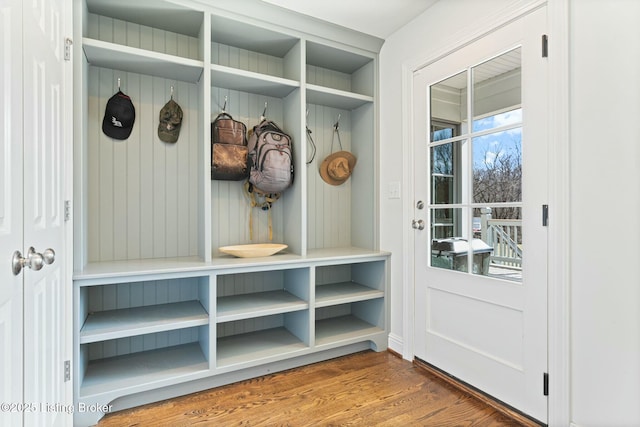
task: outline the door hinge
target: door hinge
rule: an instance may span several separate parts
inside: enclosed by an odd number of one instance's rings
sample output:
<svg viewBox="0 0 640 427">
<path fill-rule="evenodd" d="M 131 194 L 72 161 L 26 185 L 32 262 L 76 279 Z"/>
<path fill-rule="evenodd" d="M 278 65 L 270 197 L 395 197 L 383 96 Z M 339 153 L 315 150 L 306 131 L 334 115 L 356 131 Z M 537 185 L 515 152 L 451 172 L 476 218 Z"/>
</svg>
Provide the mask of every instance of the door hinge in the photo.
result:
<svg viewBox="0 0 640 427">
<path fill-rule="evenodd" d="M 67 37 L 64 41 L 64 60 L 66 61 L 70 61 L 71 59 L 71 47 L 73 43 L 71 39 Z"/>
<path fill-rule="evenodd" d="M 70 220 L 71 216 L 71 204 L 69 200 L 65 200 L 64 205 L 64 221 L 66 222 Z"/>
<path fill-rule="evenodd" d="M 546 204 L 542 205 L 542 225 L 546 227 L 547 225 L 548 227 L 549 217 L 549 211 L 548 206 L 549 205 Z"/>
<path fill-rule="evenodd" d="M 542 34 L 542 56 L 543 58 L 547 58 L 548 56 L 548 35 L 544 34 L 543 36 Z"/>
<path fill-rule="evenodd" d="M 64 363 L 64 382 L 70 381 L 71 377 L 71 373 L 70 360 L 66 360 Z"/>
<path fill-rule="evenodd" d="M 543 394 L 544 396 L 548 396 L 549 394 L 549 377 L 548 373 L 543 373 Z"/>
</svg>

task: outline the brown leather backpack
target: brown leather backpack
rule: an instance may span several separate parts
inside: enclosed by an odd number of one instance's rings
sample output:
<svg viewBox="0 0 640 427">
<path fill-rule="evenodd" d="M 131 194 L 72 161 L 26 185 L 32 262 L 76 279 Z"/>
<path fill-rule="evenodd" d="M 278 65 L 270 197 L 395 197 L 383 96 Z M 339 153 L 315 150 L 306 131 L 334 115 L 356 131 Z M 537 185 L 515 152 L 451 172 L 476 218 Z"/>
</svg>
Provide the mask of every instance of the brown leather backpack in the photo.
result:
<svg viewBox="0 0 640 427">
<path fill-rule="evenodd" d="M 246 124 L 235 120 L 227 113 L 220 113 L 211 124 L 211 147 L 212 159 L 211 180 L 227 180 L 238 181 L 247 178 L 249 174 L 247 136 Z"/>
</svg>

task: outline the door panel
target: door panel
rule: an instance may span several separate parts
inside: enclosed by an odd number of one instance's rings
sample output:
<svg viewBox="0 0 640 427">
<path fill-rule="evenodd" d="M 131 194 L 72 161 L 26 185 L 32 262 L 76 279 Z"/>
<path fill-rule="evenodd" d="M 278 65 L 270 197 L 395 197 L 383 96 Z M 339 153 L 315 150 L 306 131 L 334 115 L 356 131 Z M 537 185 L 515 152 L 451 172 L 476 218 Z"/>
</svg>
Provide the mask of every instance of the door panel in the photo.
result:
<svg viewBox="0 0 640 427">
<path fill-rule="evenodd" d="M 63 164 L 64 120 L 73 120 L 63 116 L 62 96 L 64 84 L 63 40 L 62 27 L 64 0 L 51 0 L 44 2 L 27 2 L 24 6 L 25 28 L 31 29 L 25 33 L 24 53 L 24 74 L 25 78 L 24 101 L 25 120 L 24 127 L 24 241 L 26 246 L 33 246 L 38 254 L 52 248 L 59 259 L 64 246 L 63 193 Z M 64 364 L 67 346 L 65 333 L 68 329 L 66 314 L 71 308 L 65 306 L 65 290 L 63 286 L 63 261 L 56 258 L 53 263 L 43 266 L 39 271 L 29 270 L 24 271 L 25 321 L 25 348 L 24 367 L 24 401 L 40 404 L 68 404 L 64 375 Z M 70 420 L 70 411 L 54 410 L 25 414 L 25 425 L 62 425 Z"/>
<path fill-rule="evenodd" d="M 547 195 L 546 75 L 546 64 L 540 53 L 540 38 L 546 26 L 546 8 L 540 8 L 425 67 L 414 74 L 415 200 L 425 202 L 425 208 L 414 210 L 415 220 L 430 225 L 414 232 L 415 300 L 415 356 L 544 422 L 547 418 L 547 403 L 541 386 L 547 358 L 546 326 L 546 229 L 541 225 L 540 212 Z"/>
<path fill-rule="evenodd" d="M 13 275 L 10 264 L 14 250 L 23 250 L 22 237 L 22 70 L 21 54 L 22 34 L 20 23 L 22 22 L 21 1 L 15 0 L 10 2 L 3 2 L 0 9 L 0 84 L 3 89 L 0 94 L 0 261 L 0 359 L 0 403 L 18 404 L 22 402 L 22 365 L 23 361 L 22 344 L 22 308 L 23 300 L 22 277 Z M 9 411 L 1 410 L 0 415 L 0 425 L 17 426 L 21 425 L 22 415 L 20 411 Z"/>
</svg>

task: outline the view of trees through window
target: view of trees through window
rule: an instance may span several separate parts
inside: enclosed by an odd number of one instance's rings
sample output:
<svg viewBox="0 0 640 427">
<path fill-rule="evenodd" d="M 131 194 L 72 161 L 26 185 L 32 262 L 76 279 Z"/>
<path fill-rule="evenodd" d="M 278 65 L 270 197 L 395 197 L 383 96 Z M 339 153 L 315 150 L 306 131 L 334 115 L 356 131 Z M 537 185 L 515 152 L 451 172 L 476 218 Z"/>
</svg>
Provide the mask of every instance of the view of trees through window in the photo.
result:
<svg viewBox="0 0 640 427">
<path fill-rule="evenodd" d="M 495 203 L 522 202 L 522 137 L 521 126 L 508 130 L 473 138 L 473 203 L 480 203 L 490 205 Z M 521 108 L 509 112 L 500 114 L 483 119 L 474 121 L 474 131 L 479 131 L 486 127 L 493 128 L 491 124 L 497 122 L 502 125 L 521 122 Z M 517 207 L 493 208 L 492 219 L 521 219 L 521 209 Z M 474 217 L 480 216 L 480 208 L 474 210 Z"/>
</svg>

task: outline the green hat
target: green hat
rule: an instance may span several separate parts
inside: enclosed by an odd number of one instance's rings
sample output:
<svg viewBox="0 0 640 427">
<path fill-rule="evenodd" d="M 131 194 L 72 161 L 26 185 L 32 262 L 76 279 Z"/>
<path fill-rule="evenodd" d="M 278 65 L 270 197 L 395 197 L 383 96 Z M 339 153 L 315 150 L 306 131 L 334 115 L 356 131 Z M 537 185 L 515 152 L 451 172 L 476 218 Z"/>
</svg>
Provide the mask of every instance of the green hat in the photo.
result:
<svg viewBox="0 0 640 427">
<path fill-rule="evenodd" d="M 174 143 L 178 140 L 181 124 L 183 117 L 183 112 L 180 106 L 172 99 L 165 104 L 165 105 L 161 110 L 159 116 L 158 136 L 163 142 Z"/>
</svg>

